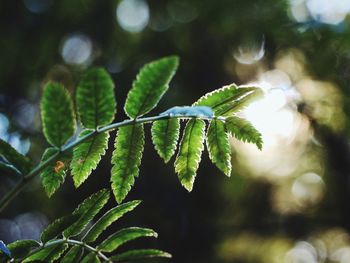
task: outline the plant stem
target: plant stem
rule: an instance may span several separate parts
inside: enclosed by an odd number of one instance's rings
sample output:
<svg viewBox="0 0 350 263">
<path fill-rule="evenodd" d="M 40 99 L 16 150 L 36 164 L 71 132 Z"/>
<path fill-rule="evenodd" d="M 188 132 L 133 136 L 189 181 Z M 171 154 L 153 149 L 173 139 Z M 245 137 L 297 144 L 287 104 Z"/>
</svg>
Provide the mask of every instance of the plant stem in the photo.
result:
<svg viewBox="0 0 350 263">
<path fill-rule="evenodd" d="M 113 123 L 109 125 L 99 128 L 72 142 L 64 146 L 55 154 L 49 158 L 45 161 L 40 163 L 27 174 L 23 176 L 16 186 L 9 191 L 0 201 L 0 214 L 7 206 L 27 185 L 50 164 L 55 161 L 60 157 L 70 151 L 75 147 L 83 142 L 88 139 L 98 134 L 120 128 L 120 127 L 132 125 L 139 124 L 151 123 L 158 120 L 162 120 L 174 118 L 189 119 L 197 119 L 210 120 L 213 118 L 195 115 L 191 116 L 183 115 L 169 116 L 171 115 L 158 115 L 156 116 L 125 120 L 125 121 Z"/>
<path fill-rule="evenodd" d="M 75 246 L 80 246 L 84 248 L 89 251 L 94 253 L 103 260 L 107 262 L 112 262 L 109 258 L 100 251 L 97 249 L 81 241 L 69 239 L 56 239 L 41 246 L 34 250 L 27 256 L 25 257 L 28 257 L 45 248 L 50 247 L 56 245 L 63 244 L 67 244 Z"/>
</svg>

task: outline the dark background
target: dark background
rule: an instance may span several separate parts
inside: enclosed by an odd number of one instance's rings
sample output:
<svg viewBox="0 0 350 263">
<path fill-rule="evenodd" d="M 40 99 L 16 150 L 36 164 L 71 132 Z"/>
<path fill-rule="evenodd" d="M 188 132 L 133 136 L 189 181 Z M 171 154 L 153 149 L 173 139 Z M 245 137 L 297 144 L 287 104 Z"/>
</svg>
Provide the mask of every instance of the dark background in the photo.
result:
<svg viewBox="0 0 350 263">
<path fill-rule="evenodd" d="M 349 128 L 350 32 L 347 2 L 315 0 L 320 8 L 324 5 L 335 21 L 313 13 L 312 1 L 252 0 L 199 0 L 127 1 L 131 10 L 129 15 L 138 23 L 148 9 L 149 19 L 138 28 L 124 28 L 116 15 L 116 9 L 123 4 L 119 1 L 67 0 L 29 0 L 19 1 L 1 0 L 0 5 L 0 136 L 38 163 L 47 145 L 41 131 L 39 104 L 43 83 L 50 79 L 63 82 L 72 94 L 82 72 L 89 66 L 105 66 L 115 80 L 118 105 L 117 122 L 127 118 L 123 112 L 124 100 L 135 76 L 142 64 L 166 55 L 177 54 L 181 60 L 179 69 L 166 95 L 151 115 L 159 113 L 175 105 L 189 105 L 205 93 L 233 82 L 240 84 L 255 82 L 263 85 L 269 82 L 270 86 L 264 90 L 268 96 L 278 90 L 286 102 L 273 112 L 283 112 L 280 118 L 257 110 L 251 114 L 261 117 L 260 127 L 276 144 L 267 142 L 264 151 L 260 152 L 233 140 L 233 172 L 230 178 L 225 177 L 209 161 L 208 154 L 204 152 L 193 192 L 189 194 L 179 183 L 173 168 L 173 160 L 165 166 L 151 145 L 149 128 L 140 175 L 126 200 L 143 199 L 143 204 L 136 211 L 118 222 L 115 227 L 138 225 L 154 228 L 161 236 L 155 241 L 140 241 L 140 246 L 157 247 L 173 254 L 172 262 L 287 262 L 350 262 L 350 192 L 349 177 L 350 173 Z M 69 213 L 82 200 L 102 187 L 109 188 L 110 162 L 114 136 L 113 131 L 109 150 L 97 169 L 79 189 L 75 190 L 69 176 L 61 189 L 50 199 L 46 198 L 38 179 L 16 198 L 0 217 L 0 239 L 10 242 L 20 238 L 36 238 L 40 230 L 49 221 Z M 15 184 L 16 178 L 3 177 L 0 187 L 0 196 Z M 293 116 L 295 122 L 285 123 L 286 116 Z M 271 97 L 272 105 L 280 97 Z M 142 12 L 133 15 L 136 7 Z"/>
</svg>

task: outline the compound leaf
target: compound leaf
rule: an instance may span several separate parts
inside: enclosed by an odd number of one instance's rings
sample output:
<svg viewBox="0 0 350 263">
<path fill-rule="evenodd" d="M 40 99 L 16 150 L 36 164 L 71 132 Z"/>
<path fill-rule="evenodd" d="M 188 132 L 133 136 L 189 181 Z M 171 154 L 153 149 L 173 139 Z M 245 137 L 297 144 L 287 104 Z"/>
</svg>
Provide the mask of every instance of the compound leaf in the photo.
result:
<svg viewBox="0 0 350 263">
<path fill-rule="evenodd" d="M 76 128 L 72 101 L 68 92 L 62 85 L 57 83 L 49 82 L 45 87 L 43 95 L 41 101 L 41 114 L 43 125 L 43 131 L 46 138 L 49 143 L 54 146 L 60 147 L 66 143 L 74 134 Z"/>
<path fill-rule="evenodd" d="M 80 262 L 80 260 L 83 255 L 83 251 L 82 247 L 78 246 L 75 246 L 70 249 L 69 250 L 62 259 L 61 262 L 62 263 L 71 263 Z"/>
<path fill-rule="evenodd" d="M 101 158 L 105 153 L 108 146 L 109 133 L 101 133 L 93 136 L 84 141 L 73 149 L 73 158 L 71 162 L 71 171 L 73 178 L 74 183 L 76 187 L 79 187 L 88 177 L 91 173 L 97 166 L 101 159 Z M 83 137 L 92 132 L 90 131 L 86 130 L 82 131 L 79 137 Z"/>
<path fill-rule="evenodd" d="M 210 124 L 208 129 L 207 136 L 207 146 L 210 158 L 215 165 L 223 172 L 228 176 L 230 176 L 232 167 L 231 162 L 231 151 L 228 134 L 226 133 L 225 124 L 223 121 L 217 119 L 213 119 Z"/>
<path fill-rule="evenodd" d="M 24 173 L 28 172 L 31 166 L 29 159 L 18 152 L 9 144 L 3 140 L 1 138 L 0 140 L 0 156 L 2 156 L 12 165 L 18 170 L 23 173 Z"/>
<path fill-rule="evenodd" d="M 175 73 L 179 63 L 178 58 L 174 56 L 170 56 L 152 62 L 145 65 L 140 71 L 136 79 L 133 84 L 132 88 L 129 93 L 124 107 L 125 111 L 130 118 L 136 118 L 145 114 L 152 110 L 156 106 L 163 95 L 167 90 L 171 79 Z"/>
<path fill-rule="evenodd" d="M 65 179 L 67 169 L 69 165 L 70 156 L 66 155 L 59 158 L 53 163 L 51 163 L 44 168 L 40 175 L 41 181 L 46 193 L 50 197 L 53 195 L 64 181 Z M 50 147 L 46 149 L 42 157 L 41 164 L 58 153 L 58 149 Z"/>
<path fill-rule="evenodd" d="M 87 225 L 94 217 L 103 207 L 107 202 L 109 198 L 109 190 L 103 189 L 96 193 L 95 193 L 86 199 L 73 211 L 73 215 L 78 215 L 78 220 L 72 225 L 64 231 L 63 235 L 68 238 L 80 234 L 84 230 Z"/>
<path fill-rule="evenodd" d="M 18 240 L 8 245 L 8 247 L 11 252 L 12 257 L 15 258 L 22 258 L 28 255 L 31 251 L 32 250 L 40 246 L 40 245 L 37 241 L 33 240 Z"/>
<path fill-rule="evenodd" d="M 116 102 L 114 92 L 114 83 L 107 71 L 101 68 L 92 68 L 85 73 L 82 78 L 77 89 L 76 96 L 77 109 L 80 117 L 80 120 L 83 126 L 90 129 L 94 129 L 99 126 L 108 125 L 113 121 L 116 110 Z"/>
<path fill-rule="evenodd" d="M 58 259 L 59 259 L 62 254 L 68 249 L 68 245 L 66 244 L 57 244 L 55 245 L 49 246 L 38 251 L 33 254 L 25 259 L 22 263 L 31 262 L 53 262 Z"/>
<path fill-rule="evenodd" d="M 41 237 L 41 241 L 44 243 L 48 242 L 49 240 L 53 239 L 62 234 L 62 232 L 74 223 L 76 222 L 79 217 L 80 216 L 76 214 L 72 214 L 67 216 L 57 219 L 53 222 L 42 232 Z"/>
<path fill-rule="evenodd" d="M 207 106 L 212 108 L 216 116 L 228 116 L 246 106 L 249 102 L 262 94 L 261 89 L 254 87 L 236 86 L 235 84 L 231 84 L 223 87 L 207 94 L 201 97 L 198 101 L 194 103 L 194 106 Z"/>
<path fill-rule="evenodd" d="M 179 119 L 173 118 L 168 118 L 170 119 L 156 121 L 153 123 L 151 131 L 152 135 L 152 140 L 156 150 L 160 156 L 164 160 L 166 164 L 174 154 L 176 149 L 180 131 L 180 126 Z"/>
<path fill-rule="evenodd" d="M 201 161 L 201 154 L 204 148 L 205 128 L 205 123 L 203 120 L 193 119 L 187 123 L 180 145 L 177 157 L 175 163 L 175 170 L 182 184 L 188 191 L 192 190 L 197 170 L 198 170 L 200 159 Z"/>
<path fill-rule="evenodd" d="M 112 252 L 122 245 L 130 241 L 143 237 L 157 237 L 157 233 L 151 229 L 134 227 L 129 227 L 131 228 L 125 228 L 117 232 L 110 236 L 105 240 L 98 246 L 98 250 L 106 252 Z"/>
<path fill-rule="evenodd" d="M 126 126 L 119 128 L 115 142 L 115 149 L 113 153 L 112 161 L 113 167 L 112 166 L 111 176 L 112 188 L 116 199 L 118 203 L 122 202 L 130 190 L 134 183 L 135 179 L 139 173 L 139 164 L 140 166 L 144 145 L 144 130 L 143 125 L 139 124 L 134 125 Z"/>
<path fill-rule="evenodd" d="M 142 202 L 138 200 L 134 201 L 128 202 L 117 206 L 113 208 L 104 214 L 89 230 L 83 239 L 83 241 L 88 243 L 90 242 L 94 242 L 104 230 L 114 222 L 123 216 L 124 214 L 133 210 Z"/>
<path fill-rule="evenodd" d="M 136 249 L 134 250 L 130 250 L 116 255 L 111 257 L 110 259 L 114 262 L 132 262 L 136 260 L 140 260 L 150 258 L 172 258 L 171 254 L 168 253 L 160 250 L 152 249 Z"/>
<path fill-rule="evenodd" d="M 226 128 L 229 133 L 230 133 L 239 140 L 255 144 L 260 150 L 262 149 L 263 141 L 260 132 L 255 129 L 250 122 L 241 118 L 234 116 L 230 116 L 232 117 L 227 118 L 225 122 L 226 122 Z"/>
</svg>

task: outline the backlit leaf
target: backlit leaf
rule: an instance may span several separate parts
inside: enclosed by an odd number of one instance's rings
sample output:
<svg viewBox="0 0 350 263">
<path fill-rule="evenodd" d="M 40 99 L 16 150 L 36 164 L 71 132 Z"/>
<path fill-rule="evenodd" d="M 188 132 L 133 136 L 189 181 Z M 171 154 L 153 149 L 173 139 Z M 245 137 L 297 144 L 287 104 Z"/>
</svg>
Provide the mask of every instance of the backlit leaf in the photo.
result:
<svg viewBox="0 0 350 263">
<path fill-rule="evenodd" d="M 248 123 L 248 121 L 235 116 L 233 116 L 226 119 L 226 128 L 229 133 L 230 133 L 239 140 L 255 144 L 260 150 L 262 149 L 263 141 L 260 132 L 255 129 L 249 121 Z"/>
<path fill-rule="evenodd" d="M 73 105 L 69 94 L 65 88 L 61 84 L 50 82 L 45 86 L 43 95 L 41 101 L 41 114 L 43 125 L 43 131 L 46 138 L 49 143 L 54 146 L 59 147 L 63 145 L 74 135 L 75 129 L 75 121 L 73 109 Z"/>
<path fill-rule="evenodd" d="M 50 197 L 53 195 L 64 181 L 65 180 L 66 172 L 69 166 L 70 155 L 62 156 L 60 158 L 46 166 L 40 174 L 41 181 L 46 193 Z M 44 153 L 42 157 L 41 164 L 47 160 L 58 153 L 58 149 L 54 148 L 47 148 Z"/>
<path fill-rule="evenodd" d="M 119 128 L 116 139 L 115 144 L 115 149 L 113 153 L 112 161 L 113 167 L 112 166 L 111 176 L 112 188 L 116 199 L 118 203 L 122 202 L 134 184 L 135 178 L 139 173 L 139 167 L 141 163 L 141 159 L 143 151 L 144 145 L 144 130 L 143 125 L 138 124 L 134 125 L 126 126 Z"/>
<path fill-rule="evenodd" d="M 170 56 L 152 62 L 145 65 L 140 71 L 136 79 L 133 83 L 132 88 L 129 93 L 124 107 L 125 111 L 130 118 L 135 118 L 143 115 L 149 112 L 156 106 L 163 95 L 167 90 L 171 79 L 175 73 L 178 66 L 178 58 L 174 56 Z"/>
<path fill-rule="evenodd" d="M 205 130 L 205 123 L 203 120 L 193 119 L 187 123 L 180 145 L 177 157 L 175 163 L 175 170 L 182 184 L 188 191 L 192 190 L 197 170 L 198 170 L 200 159 L 201 161 L 201 155 L 204 148 Z"/>
<path fill-rule="evenodd" d="M 71 162 L 71 171 L 73 178 L 74 183 L 76 187 L 79 187 L 88 177 L 91 173 L 97 166 L 101 159 L 101 158 L 105 153 L 108 146 L 109 133 L 101 133 L 93 136 L 87 139 L 73 149 L 73 158 Z M 80 135 L 80 138 L 90 133 L 92 131 L 85 130 Z"/>
<path fill-rule="evenodd" d="M 112 252 L 122 245 L 130 241 L 143 237 L 157 237 L 157 233 L 151 229 L 134 227 L 129 227 L 131 228 L 125 228 L 121 230 L 110 236 L 105 240 L 98 246 L 98 250 L 106 252 Z"/>
<path fill-rule="evenodd" d="M 73 215 L 78 215 L 79 219 L 72 225 L 67 229 L 63 233 L 66 238 L 70 237 L 75 236 L 79 234 L 84 230 L 87 225 L 94 217 L 103 207 L 107 202 L 109 198 L 109 190 L 103 189 L 96 193 L 95 193 L 86 199 L 73 211 Z"/>
<path fill-rule="evenodd" d="M 113 208 L 104 214 L 89 230 L 83 239 L 83 241 L 88 243 L 90 242 L 94 242 L 104 230 L 114 222 L 120 218 L 126 213 L 131 211 L 138 206 L 141 202 L 141 201 L 137 200 L 125 203 Z"/>
<path fill-rule="evenodd" d="M 193 104 L 195 106 L 207 106 L 212 108 L 216 116 L 230 116 L 234 112 L 236 112 L 244 107 L 249 104 L 250 101 L 262 95 L 261 89 L 254 87 L 237 86 L 234 84 L 232 84 L 213 91 L 201 97 L 198 101 Z"/>
<path fill-rule="evenodd" d="M 114 92 L 114 85 L 113 81 L 107 72 L 107 71 L 101 68 L 92 68 L 85 73 L 82 78 L 77 89 L 76 98 L 77 107 L 81 122 L 83 126 L 90 129 L 94 129 L 100 126 L 109 124 L 113 121 L 116 110 L 116 102 Z"/>
<path fill-rule="evenodd" d="M 152 140 L 156 150 L 161 157 L 167 163 L 174 154 L 176 149 L 180 130 L 180 126 L 179 119 L 171 118 L 170 119 L 155 121 L 152 126 L 151 133 L 152 131 Z"/>
<path fill-rule="evenodd" d="M 231 151 L 228 134 L 226 132 L 225 128 L 225 124 L 222 120 L 213 119 L 210 124 L 208 129 L 207 136 L 207 146 L 210 158 L 215 165 L 223 172 L 229 177 L 231 173 Z"/>
</svg>

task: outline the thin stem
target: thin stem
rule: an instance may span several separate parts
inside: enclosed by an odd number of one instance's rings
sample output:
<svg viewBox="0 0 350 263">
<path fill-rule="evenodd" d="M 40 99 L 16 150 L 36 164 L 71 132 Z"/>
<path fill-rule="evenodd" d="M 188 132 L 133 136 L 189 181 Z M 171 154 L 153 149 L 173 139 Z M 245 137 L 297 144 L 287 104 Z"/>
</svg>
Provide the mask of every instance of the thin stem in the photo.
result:
<svg viewBox="0 0 350 263">
<path fill-rule="evenodd" d="M 27 257 L 28 257 L 45 248 L 50 247 L 56 245 L 63 244 L 67 244 L 71 245 L 80 246 L 91 252 L 95 253 L 96 255 L 105 261 L 110 262 L 112 262 L 109 258 L 100 251 L 97 249 L 81 241 L 69 239 L 56 239 L 56 240 L 46 243 L 43 245 L 32 251 L 31 252 Z"/>
<path fill-rule="evenodd" d="M 50 164 L 57 160 L 60 157 L 70 151 L 77 146 L 86 140 L 98 134 L 120 128 L 120 127 L 132 125 L 136 124 L 140 124 L 151 123 L 158 120 L 162 120 L 174 118 L 189 119 L 197 119 L 210 120 L 213 118 L 203 116 L 193 115 L 189 116 L 185 115 L 178 115 L 174 116 L 168 115 L 160 115 L 156 116 L 125 120 L 121 122 L 117 122 L 97 129 L 74 141 L 62 147 L 60 150 L 45 161 L 40 163 L 27 174 L 23 176 L 16 186 L 9 191 L 0 201 L 0 214 L 7 206 L 27 185 Z"/>
</svg>

